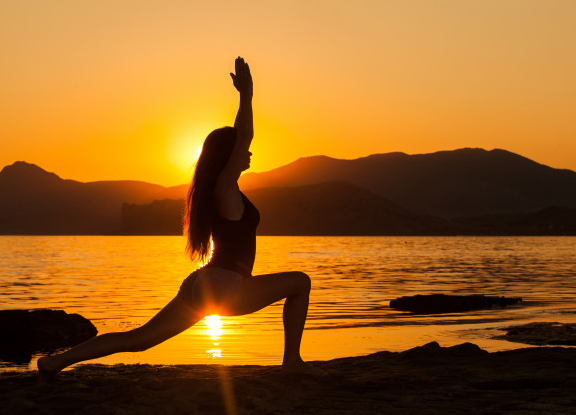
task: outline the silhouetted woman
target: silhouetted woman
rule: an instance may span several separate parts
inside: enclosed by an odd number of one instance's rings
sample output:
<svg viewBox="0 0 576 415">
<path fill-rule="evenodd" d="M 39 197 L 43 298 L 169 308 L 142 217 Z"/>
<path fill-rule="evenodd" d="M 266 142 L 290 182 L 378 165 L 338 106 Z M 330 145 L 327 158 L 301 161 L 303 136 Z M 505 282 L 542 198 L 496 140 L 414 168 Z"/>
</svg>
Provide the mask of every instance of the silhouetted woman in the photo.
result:
<svg viewBox="0 0 576 415">
<path fill-rule="evenodd" d="M 239 189 L 237 182 L 242 171 L 249 168 L 251 155 L 249 149 L 253 136 L 253 123 L 252 106 L 253 84 L 248 64 L 241 57 L 235 60 L 235 74 L 230 73 L 234 85 L 240 94 L 240 103 L 234 127 L 224 127 L 211 132 L 204 142 L 188 194 L 185 229 L 188 239 L 187 250 L 195 260 L 210 260 L 205 266 L 195 271 L 184 280 L 177 295 L 157 314 L 143 326 L 126 332 L 108 333 L 96 337 L 61 354 L 40 358 L 38 362 L 39 375 L 47 380 L 66 367 L 78 362 L 101 357 L 120 352 L 136 352 L 146 350 L 186 330 L 207 315 L 215 314 L 233 316 L 252 313 L 285 298 L 283 317 L 285 340 L 283 370 L 289 372 L 320 373 L 318 369 L 310 366 L 301 359 L 299 350 L 309 302 L 310 278 L 303 272 L 291 272 L 251 276 L 256 248 L 256 230 L 259 220 L 259 212 Z M 214 250 L 210 258 L 211 242 Z"/>
</svg>

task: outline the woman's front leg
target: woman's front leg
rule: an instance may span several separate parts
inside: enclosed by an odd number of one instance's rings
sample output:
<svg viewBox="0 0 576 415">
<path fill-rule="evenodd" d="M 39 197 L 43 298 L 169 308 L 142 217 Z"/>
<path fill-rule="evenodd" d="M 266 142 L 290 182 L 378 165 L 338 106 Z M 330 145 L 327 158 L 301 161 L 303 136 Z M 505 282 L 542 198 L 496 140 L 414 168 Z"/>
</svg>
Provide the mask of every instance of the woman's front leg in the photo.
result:
<svg viewBox="0 0 576 415">
<path fill-rule="evenodd" d="M 307 315 L 311 282 L 307 274 L 300 272 L 288 272 L 256 276 L 245 279 L 242 283 L 238 294 L 227 308 L 226 315 L 239 315 L 250 314 L 278 301 L 286 298 L 283 311 L 283 318 L 285 343 L 283 363 L 283 370 L 287 372 L 301 372 L 313 374 L 321 374 L 320 370 L 310 366 L 301 359 L 300 352 L 301 339 Z"/>
</svg>

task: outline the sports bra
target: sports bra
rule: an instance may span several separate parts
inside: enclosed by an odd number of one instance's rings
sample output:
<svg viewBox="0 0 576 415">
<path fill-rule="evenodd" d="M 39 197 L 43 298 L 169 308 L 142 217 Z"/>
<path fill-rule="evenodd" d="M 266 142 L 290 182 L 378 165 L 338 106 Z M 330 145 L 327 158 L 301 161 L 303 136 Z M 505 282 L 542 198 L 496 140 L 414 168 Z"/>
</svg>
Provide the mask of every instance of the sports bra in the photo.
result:
<svg viewBox="0 0 576 415">
<path fill-rule="evenodd" d="M 252 272 L 256 251 L 256 229 L 260 220 L 260 215 L 257 209 L 241 191 L 241 195 L 244 206 L 244 211 L 242 217 L 238 220 L 229 220 L 220 216 L 215 210 L 211 219 L 211 229 L 213 244 L 213 250 L 211 258 L 205 268 L 216 267 L 223 268 L 237 272 L 245 276 L 250 276 Z"/>
</svg>

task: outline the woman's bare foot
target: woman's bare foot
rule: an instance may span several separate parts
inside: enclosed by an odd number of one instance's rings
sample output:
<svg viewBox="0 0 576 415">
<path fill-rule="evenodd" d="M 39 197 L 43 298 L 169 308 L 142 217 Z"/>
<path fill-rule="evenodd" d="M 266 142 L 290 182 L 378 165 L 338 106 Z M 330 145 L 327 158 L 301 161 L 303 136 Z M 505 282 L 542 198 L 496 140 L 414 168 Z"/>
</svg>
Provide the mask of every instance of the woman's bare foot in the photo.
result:
<svg viewBox="0 0 576 415">
<path fill-rule="evenodd" d="M 38 359 L 37 363 L 38 371 L 38 379 L 42 382 L 46 383 L 50 382 L 54 380 L 56 376 L 62 369 L 61 367 L 57 365 L 56 358 L 52 356 L 46 356 Z"/>
<path fill-rule="evenodd" d="M 287 363 L 283 363 L 282 368 L 282 372 L 286 374 L 301 374 L 317 376 L 323 376 L 327 374 L 324 371 L 318 368 L 312 366 L 300 359 L 300 360 L 293 362 Z"/>
</svg>

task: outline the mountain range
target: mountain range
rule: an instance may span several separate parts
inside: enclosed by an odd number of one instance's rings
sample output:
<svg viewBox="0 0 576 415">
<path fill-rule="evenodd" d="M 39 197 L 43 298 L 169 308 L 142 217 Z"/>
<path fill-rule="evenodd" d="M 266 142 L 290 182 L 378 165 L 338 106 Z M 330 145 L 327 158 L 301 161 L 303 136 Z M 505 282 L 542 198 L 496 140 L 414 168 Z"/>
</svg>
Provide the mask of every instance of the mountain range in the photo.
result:
<svg viewBox="0 0 576 415">
<path fill-rule="evenodd" d="M 414 155 L 399 153 L 376 154 L 353 160 L 344 160 L 321 156 L 303 158 L 280 168 L 262 173 L 247 173 L 240 178 L 240 188 L 247 189 L 266 187 L 301 186 L 337 180 L 344 181 L 370 191 L 379 196 L 412 210 L 449 219 L 465 216 L 505 213 L 531 212 L 551 206 L 563 206 L 576 208 L 576 172 L 569 170 L 554 169 L 505 150 L 464 149 Z"/>
<path fill-rule="evenodd" d="M 260 210 L 261 218 L 259 233 L 263 235 L 438 235 L 473 234 L 576 234 L 576 173 L 569 170 L 554 169 L 505 150 L 466 149 L 416 155 L 400 153 L 377 154 L 353 160 L 342 160 L 323 156 L 307 157 L 268 172 L 243 174 L 239 182 L 241 188 Z M 63 179 L 32 164 L 17 162 L 3 168 L 0 174 L 0 234 L 181 234 L 181 218 L 187 185 L 167 187 L 136 181 L 101 181 L 85 183 Z"/>
</svg>

